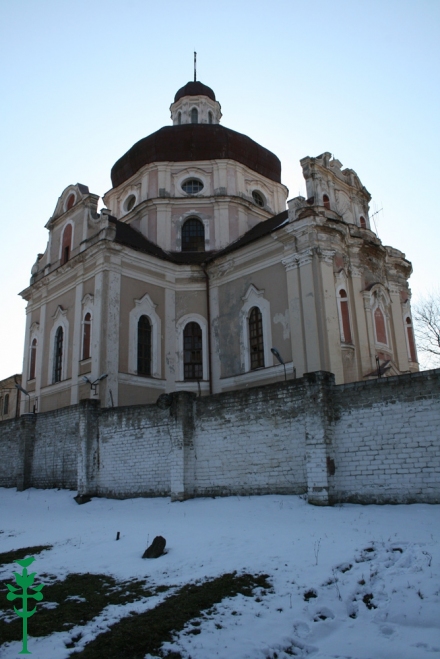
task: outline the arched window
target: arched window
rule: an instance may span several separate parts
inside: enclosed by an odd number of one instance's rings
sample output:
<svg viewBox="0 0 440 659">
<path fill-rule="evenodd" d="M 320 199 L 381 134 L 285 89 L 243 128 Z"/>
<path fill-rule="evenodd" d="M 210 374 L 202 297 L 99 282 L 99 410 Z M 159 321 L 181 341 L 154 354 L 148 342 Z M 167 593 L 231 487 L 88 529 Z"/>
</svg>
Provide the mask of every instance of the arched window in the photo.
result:
<svg viewBox="0 0 440 659">
<path fill-rule="evenodd" d="M 211 124 L 213 123 L 213 116 L 211 111 L 209 111 L 208 114 L 208 123 Z"/>
<path fill-rule="evenodd" d="M 179 110 L 178 115 L 178 125 L 181 125 L 181 113 Z"/>
<path fill-rule="evenodd" d="M 32 341 L 31 345 L 30 356 L 30 362 L 29 379 L 31 380 L 35 379 L 36 371 L 36 356 L 37 344 L 37 340 L 35 337 Z"/>
<path fill-rule="evenodd" d="M 72 225 L 68 224 L 65 228 L 63 234 L 62 241 L 61 264 L 65 263 L 69 260 L 71 251 L 72 231 Z"/>
<path fill-rule="evenodd" d="M 82 354 L 82 359 L 84 360 L 90 358 L 91 354 L 91 313 L 87 312 L 84 317 L 83 326 L 83 331 Z"/>
<path fill-rule="evenodd" d="M 203 223 L 196 218 L 190 218 L 183 224 L 182 231 L 182 236 L 181 247 L 182 251 L 191 252 L 201 252 L 205 251 L 205 232 Z"/>
<path fill-rule="evenodd" d="M 5 394 L 4 401 L 3 413 L 4 415 L 8 414 L 9 410 L 9 393 Z"/>
<path fill-rule="evenodd" d="M 415 346 L 413 329 L 412 324 L 411 318 L 407 316 L 406 321 L 407 335 L 409 351 L 410 360 L 413 362 L 417 362 L 417 358 Z"/>
<path fill-rule="evenodd" d="M 383 313 L 381 309 L 377 307 L 374 313 L 374 318 L 376 334 L 376 338 L 377 342 L 387 345 L 387 338 L 385 322 L 385 318 Z"/>
<path fill-rule="evenodd" d="M 198 323 L 194 322 L 190 322 L 185 327 L 183 332 L 184 364 L 184 380 L 203 380 L 202 330 Z"/>
<path fill-rule="evenodd" d="M 364 217 L 362 216 L 361 215 L 359 219 L 360 225 L 360 227 L 365 229 L 366 227 L 366 221 Z"/>
<path fill-rule="evenodd" d="M 250 366 L 251 370 L 264 367 L 264 353 L 263 332 L 262 315 L 260 309 L 257 307 L 253 307 L 249 316 L 249 334 L 250 356 Z"/>
<path fill-rule="evenodd" d="M 68 198 L 67 201 L 66 206 L 66 210 L 70 210 L 73 206 L 75 202 L 75 194 L 73 193 L 71 193 Z"/>
<path fill-rule="evenodd" d="M 349 311 L 347 294 L 345 290 L 341 289 L 339 292 L 340 320 L 341 322 L 341 331 L 342 339 L 344 343 L 352 343 L 352 339 L 351 332 Z"/>
<path fill-rule="evenodd" d="M 63 329 L 61 326 L 56 330 L 54 346 L 53 375 L 53 383 L 60 382 L 62 378 L 62 372 L 63 350 L 63 344 L 64 334 Z"/>
<path fill-rule="evenodd" d="M 192 108 L 191 113 L 191 123 L 196 124 L 198 123 L 198 112 L 197 108 Z"/>
<path fill-rule="evenodd" d="M 139 319 L 138 324 L 138 339 L 137 362 L 137 371 L 138 375 L 151 376 L 151 324 L 149 319 L 146 315 L 142 315 Z"/>
<path fill-rule="evenodd" d="M 324 194 L 323 197 L 323 204 L 326 209 L 330 210 L 330 201 L 328 195 Z"/>
</svg>

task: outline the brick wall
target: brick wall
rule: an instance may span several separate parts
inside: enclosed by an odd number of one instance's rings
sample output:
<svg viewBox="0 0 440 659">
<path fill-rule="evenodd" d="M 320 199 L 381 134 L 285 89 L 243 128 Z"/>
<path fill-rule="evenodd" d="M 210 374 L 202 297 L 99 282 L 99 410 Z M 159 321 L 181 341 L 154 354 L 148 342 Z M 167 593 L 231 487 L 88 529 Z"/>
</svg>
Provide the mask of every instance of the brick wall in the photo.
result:
<svg viewBox="0 0 440 659">
<path fill-rule="evenodd" d="M 78 405 L 0 423 L 0 486 L 24 488 L 29 486 L 77 488 L 80 494 L 120 497 L 171 495 L 174 500 L 191 496 L 307 492 L 309 502 L 323 505 L 339 501 L 370 503 L 403 502 L 440 502 L 440 370 L 336 386 L 332 374 L 322 372 L 307 374 L 301 379 L 199 398 L 187 391 L 161 396 L 157 404 L 101 410 L 99 401 L 85 400 Z"/>
<path fill-rule="evenodd" d="M 68 489 L 76 489 L 77 485 L 79 409 L 76 405 L 45 413 L 37 416 L 33 444 L 33 452 L 30 475 L 30 486 L 38 488 L 49 488 L 56 487 Z M 39 419 L 44 419 L 42 424 Z"/>
<path fill-rule="evenodd" d="M 93 475 L 96 492 L 103 496 L 127 497 L 132 496 L 162 496 L 170 494 L 170 452 L 169 409 L 162 410 L 155 405 L 143 405 L 140 406 L 121 407 L 104 411 L 99 418 L 99 439 L 96 443 L 94 464 L 95 470 Z"/>
<path fill-rule="evenodd" d="M 197 496 L 237 494 L 292 493 L 306 492 L 305 445 L 304 427 L 305 421 L 304 398 L 304 386 L 299 380 L 286 383 L 271 385 L 195 399 L 195 423 L 193 445 L 191 452 L 192 459 L 188 466 L 192 467 L 186 486 L 187 493 Z"/>
<path fill-rule="evenodd" d="M 0 422 L 0 487 L 15 487 L 17 484 L 17 475 L 19 467 L 19 443 L 17 440 L 19 435 L 21 424 L 20 419 L 14 419 Z"/>
<path fill-rule="evenodd" d="M 335 464 L 335 475 L 329 478 L 331 498 L 335 500 L 366 503 L 401 502 L 440 502 L 440 370 L 436 370 L 360 383 L 341 385 L 334 388 L 333 402 L 336 416 L 333 442 L 328 452 Z"/>
</svg>

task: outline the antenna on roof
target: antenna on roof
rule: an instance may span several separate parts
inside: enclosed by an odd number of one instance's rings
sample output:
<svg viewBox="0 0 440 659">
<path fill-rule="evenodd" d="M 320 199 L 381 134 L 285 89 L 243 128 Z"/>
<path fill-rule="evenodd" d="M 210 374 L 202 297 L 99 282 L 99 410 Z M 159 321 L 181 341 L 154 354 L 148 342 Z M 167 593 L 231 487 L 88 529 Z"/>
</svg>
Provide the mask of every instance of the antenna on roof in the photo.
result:
<svg viewBox="0 0 440 659">
<path fill-rule="evenodd" d="M 377 210 L 370 216 L 370 220 L 372 219 L 374 223 L 376 231 L 377 237 L 378 235 L 378 230 L 376 221 L 375 216 L 382 211 L 383 211 L 383 208 L 382 208 L 378 210 Z M 375 203 L 375 208 L 377 208 L 377 206 Z"/>
<path fill-rule="evenodd" d="M 196 82 L 196 74 L 197 58 L 197 54 L 195 50 L 194 53 L 194 82 Z"/>
</svg>

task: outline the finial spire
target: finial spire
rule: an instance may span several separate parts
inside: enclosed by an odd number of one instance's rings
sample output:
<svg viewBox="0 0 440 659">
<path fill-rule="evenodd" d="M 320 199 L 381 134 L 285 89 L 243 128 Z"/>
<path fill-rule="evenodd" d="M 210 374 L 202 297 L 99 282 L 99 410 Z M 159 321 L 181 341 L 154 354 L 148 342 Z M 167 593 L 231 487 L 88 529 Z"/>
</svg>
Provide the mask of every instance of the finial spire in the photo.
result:
<svg viewBox="0 0 440 659">
<path fill-rule="evenodd" d="M 194 81 L 195 83 L 197 79 L 196 74 L 197 58 L 197 54 L 195 50 L 194 52 Z"/>
</svg>

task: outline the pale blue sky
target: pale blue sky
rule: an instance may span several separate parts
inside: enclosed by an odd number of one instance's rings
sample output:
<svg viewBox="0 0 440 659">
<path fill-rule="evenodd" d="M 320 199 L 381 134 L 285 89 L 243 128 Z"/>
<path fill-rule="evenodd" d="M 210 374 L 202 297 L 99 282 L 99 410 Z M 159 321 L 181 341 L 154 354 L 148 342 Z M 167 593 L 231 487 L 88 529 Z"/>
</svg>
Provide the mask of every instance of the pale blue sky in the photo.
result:
<svg viewBox="0 0 440 659">
<path fill-rule="evenodd" d="M 134 142 L 169 123 L 169 106 L 177 89 L 192 78 L 193 49 L 198 51 L 198 78 L 213 88 L 223 110 L 222 124 L 248 135 L 278 155 L 283 165 L 283 181 L 290 190 L 290 198 L 305 191 L 298 159 L 330 151 L 347 167 L 354 169 L 372 195 L 372 211 L 384 207 L 377 217 L 379 235 L 383 242 L 402 250 L 413 263 L 412 290 L 415 297 L 439 284 L 437 269 L 440 229 L 439 195 L 440 43 L 440 0 L 317 0 L 313 2 L 228 0 L 209 3 L 91 0 L 0 0 L 1 107 L 0 112 L 0 170 L 3 236 L 0 245 L 0 379 L 21 370 L 25 304 L 16 294 L 28 285 L 30 270 L 38 252 L 44 252 L 47 240 L 45 225 L 66 185 L 80 181 L 100 196 L 110 187 L 110 167 Z"/>
</svg>

